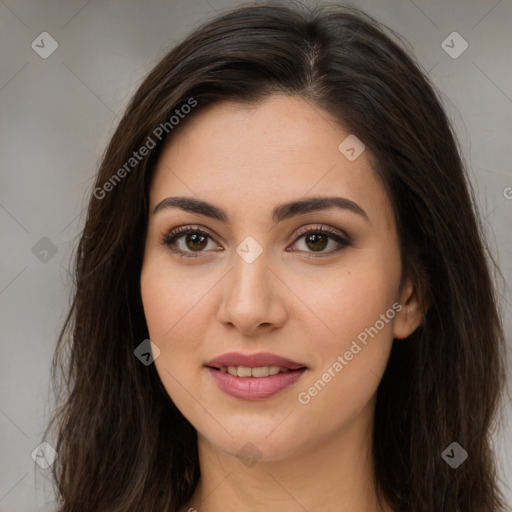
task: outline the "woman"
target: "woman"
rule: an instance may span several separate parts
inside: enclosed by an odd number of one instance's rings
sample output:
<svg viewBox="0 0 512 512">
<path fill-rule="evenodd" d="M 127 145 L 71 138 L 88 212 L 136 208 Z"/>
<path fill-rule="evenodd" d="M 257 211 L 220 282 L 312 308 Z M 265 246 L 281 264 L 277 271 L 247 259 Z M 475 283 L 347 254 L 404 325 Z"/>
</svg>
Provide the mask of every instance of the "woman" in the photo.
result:
<svg viewBox="0 0 512 512">
<path fill-rule="evenodd" d="M 495 511 L 503 508 L 489 439 L 503 384 L 503 334 L 485 241 L 453 133 L 433 87 L 414 62 L 376 21 L 356 9 L 337 7 L 311 9 L 261 4 L 231 11 L 203 25 L 172 50 L 152 70 L 136 92 L 107 149 L 96 180 L 76 258 L 76 290 L 72 307 L 60 336 L 52 370 L 65 365 L 66 395 L 49 428 L 57 426 L 57 459 L 53 467 L 61 511 L 107 511 L 332 510 L 341 511 Z"/>
</svg>

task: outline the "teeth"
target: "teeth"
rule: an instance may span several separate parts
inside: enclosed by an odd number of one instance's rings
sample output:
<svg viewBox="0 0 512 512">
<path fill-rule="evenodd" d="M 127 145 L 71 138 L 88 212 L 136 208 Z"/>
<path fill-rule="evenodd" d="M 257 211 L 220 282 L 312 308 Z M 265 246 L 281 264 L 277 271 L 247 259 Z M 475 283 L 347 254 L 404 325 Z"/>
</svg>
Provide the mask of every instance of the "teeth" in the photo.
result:
<svg viewBox="0 0 512 512">
<path fill-rule="evenodd" d="M 234 366 L 229 366 L 227 367 L 221 367 L 220 370 L 221 372 L 240 377 L 265 377 L 275 375 L 279 373 L 284 373 L 289 372 L 289 368 L 283 368 L 276 366 L 252 367 Z"/>
<path fill-rule="evenodd" d="M 265 377 L 269 376 L 269 367 L 256 367 L 251 369 L 253 370 L 249 372 L 250 376 L 252 374 L 253 377 Z M 238 371 L 239 377 L 240 375 L 240 367 Z"/>
<path fill-rule="evenodd" d="M 269 375 L 275 375 L 279 373 L 280 371 L 280 367 L 276 366 L 270 366 L 269 369 Z"/>
<path fill-rule="evenodd" d="M 237 368 L 237 373 L 238 377 L 250 377 L 251 375 L 252 369 L 249 367 L 241 367 L 241 366 Z"/>
</svg>

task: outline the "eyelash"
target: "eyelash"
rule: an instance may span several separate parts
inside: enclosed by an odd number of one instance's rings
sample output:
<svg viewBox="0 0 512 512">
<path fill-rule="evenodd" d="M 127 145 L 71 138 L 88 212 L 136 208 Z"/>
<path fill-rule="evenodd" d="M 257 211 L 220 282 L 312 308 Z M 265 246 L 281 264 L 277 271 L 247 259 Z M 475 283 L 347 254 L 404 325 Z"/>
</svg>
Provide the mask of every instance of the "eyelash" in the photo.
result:
<svg viewBox="0 0 512 512">
<path fill-rule="evenodd" d="M 162 237 L 161 244 L 165 246 L 171 251 L 181 257 L 186 258 L 193 258 L 200 257 L 201 253 L 206 251 L 191 252 L 173 248 L 172 245 L 180 238 L 188 234 L 199 234 L 213 240 L 213 237 L 207 232 L 199 228 L 191 226 L 182 226 L 171 231 Z M 341 246 L 336 249 L 326 252 L 315 253 L 311 252 L 310 258 L 317 258 L 328 257 L 335 253 L 339 252 L 345 248 L 351 245 L 350 240 L 341 236 L 339 233 L 328 227 L 321 226 L 318 228 L 301 228 L 296 234 L 293 244 L 306 235 L 313 234 L 323 234 L 337 242 Z"/>
</svg>

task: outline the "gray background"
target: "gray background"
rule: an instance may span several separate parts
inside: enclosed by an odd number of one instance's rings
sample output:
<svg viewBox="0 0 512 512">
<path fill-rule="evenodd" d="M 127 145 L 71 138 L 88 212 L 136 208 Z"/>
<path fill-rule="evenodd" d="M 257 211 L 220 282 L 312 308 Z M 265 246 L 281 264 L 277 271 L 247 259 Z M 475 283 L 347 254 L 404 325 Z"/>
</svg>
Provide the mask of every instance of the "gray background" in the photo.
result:
<svg viewBox="0 0 512 512">
<path fill-rule="evenodd" d="M 49 366 L 57 334 L 68 308 L 70 256 L 83 223 L 86 200 L 99 159 L 124 107 L 142 79 L 170 46 L 211 15 L 241 3 L 233 0 L 134 0 L 28 1 L 0 0 L 0 225 L 2 236 L 2 254 L 0 272 L 1 357 L 0 386 L 0 512 L 53 510 L 49 472 L 36 465 L 30 455 L 39 444 L 49 416 Z M 512 151 L 512 0 L 460 0 L 447 2 L 440 0 L 365 0 L 354 3 L 406 37 L 418 59 L 443 94 L 445 106 L 454 123 L 463 148 L 490 243 L 506 281 L 510 282 L 512 267 L 512 189 L 507 200 L 506 189 L 512 186 L 511 159 Z M 507 499 L 512 505 L 512 455 L 511 402 L 504 401 L 502 408 L 506 421 L 495 438 Z M 440 44 L 455 30 L 469 43 L 469 48 L 456 59 L 448 55 Z M 55 53 L 43 60 L 30 45 L 45 30 L 59 43 Z M 505 325 L 509 347 L 512 328 L 509 290 L 502 288 Z M 57 249 L 56 254 L 38 255 L 34 247 L 45 236 Z"/>
</svg>

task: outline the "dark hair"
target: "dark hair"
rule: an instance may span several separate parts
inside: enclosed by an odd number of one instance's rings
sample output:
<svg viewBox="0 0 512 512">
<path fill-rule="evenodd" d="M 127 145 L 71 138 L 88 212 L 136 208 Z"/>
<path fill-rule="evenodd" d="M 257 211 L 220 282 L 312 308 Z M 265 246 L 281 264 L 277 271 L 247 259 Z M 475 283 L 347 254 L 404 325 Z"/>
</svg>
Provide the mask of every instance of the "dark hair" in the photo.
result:
<svg viewBox="0 0 512 512">
<path fill-rule="evenodd" d="M 341 124 L 363 141 L 393 205 L 400 242 L 404 278 L 411 275 L 426 311 L 423 324 L 404 341 L 394 341 L 389 363 L 378 390 L 373 443 L 377 484 L 395 511 L 426 511 L 491 512 L 503 507 L 490 440 L 504 383 L 504 339 L 501 316 L 490 268 L 498 269 L 487 247 L 472 191 L 453 133 L 434 87 L 389 30 L 358 9 L 331 5 L 311 8 L 259 3 L 229 11 L 204 24 L 162 58 L 136 91 L 103 156 L 76 253 L 73 301 L 57 344 L 51 371 L 59 405 L 46 432 L 56 427 L 58 457 L 52 467 L 61 512 L 177 511 L 191 496 L 200 475 L 196 431 L 171 401 L 153 365 L 145 366 L 134 356 L 134 349 L 149 336 L 141 302 L 140 277 L 149 205 L 148 188 L 161 149 L 194 115 L 209 105 L 225 100 L 254 104 L 275 92 L 302 97 L 333 115 Z M 454 471 L 440 455 L 455 440 L 469 453 L 469 460 Z M 155 144 L 132 170 L 126 162 L 151 139 Z M 177 124 L 169 119 L 183 104 L 196 105 Z M 57 367 L 61 368 L 63 383 L 57 382 Z"/>
</svg>

